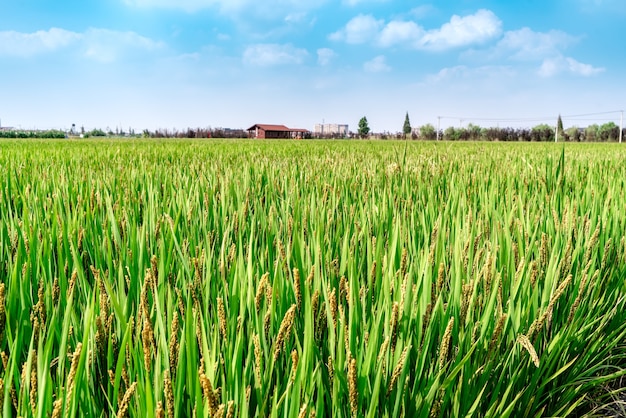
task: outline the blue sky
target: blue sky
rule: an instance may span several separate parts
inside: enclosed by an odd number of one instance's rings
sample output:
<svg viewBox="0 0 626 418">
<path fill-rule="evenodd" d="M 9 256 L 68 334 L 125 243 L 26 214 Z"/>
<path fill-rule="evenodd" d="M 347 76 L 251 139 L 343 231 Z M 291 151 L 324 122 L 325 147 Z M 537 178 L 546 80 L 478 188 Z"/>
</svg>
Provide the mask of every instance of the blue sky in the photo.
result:
<svg viewBox="0 0 626 418">
<path fill-rule="evenodd" d="M 407 111 L 414 126 L 437 122 L 437 116 L 444 116 L 441 126 L 474 123 L 483 126 L 537 125 L 563 114 L 565 127 L 621 119 L 618 111 L 625 108 L 626 55 L 624 49 L 626 10 L 625 0 L 494 0 L 480 1 L 468 0 L 427 2 L 391 0 L 2 0 L 0 7 L 0 120 L 3 126 L 30 128 L 69 128 L 72 123 L 87 128 L 154 128 L 219 127 L 246 128 L 255 123 L 277 123 L 311 129 L 315 123 L 346 123 L 355 131 L 359 118 L 366 115 L 373 131 L 400 131 Z M 614 113 L 573 117 L 604 112 Z"/>
</svg>

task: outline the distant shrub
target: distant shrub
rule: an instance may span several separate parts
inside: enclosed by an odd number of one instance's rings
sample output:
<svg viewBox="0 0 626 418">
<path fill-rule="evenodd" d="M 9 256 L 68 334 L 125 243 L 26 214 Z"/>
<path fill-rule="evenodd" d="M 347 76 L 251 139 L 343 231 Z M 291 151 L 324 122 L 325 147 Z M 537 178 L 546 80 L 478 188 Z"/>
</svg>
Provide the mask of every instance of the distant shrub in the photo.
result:
<svg viewBox="0 0 626 418">
<path fill-rule="evenodd" d="M 13 130 L 10 131 L 0 131 L 0 138 L 13 138 L 26 139 L 33 138 L 56 139 L 60 139 L 65 138 L 65 132 L 56 130 L 38 131 L 33 131 Z"/>
</svg>

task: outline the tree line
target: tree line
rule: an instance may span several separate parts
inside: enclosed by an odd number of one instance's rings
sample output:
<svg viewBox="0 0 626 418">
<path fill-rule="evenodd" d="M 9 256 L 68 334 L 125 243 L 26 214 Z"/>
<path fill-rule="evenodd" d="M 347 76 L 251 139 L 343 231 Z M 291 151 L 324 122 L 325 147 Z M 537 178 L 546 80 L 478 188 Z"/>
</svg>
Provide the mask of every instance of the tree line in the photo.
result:
<svg viewBox="0 0 626 418">
<path fill-rule="evenodd" d="M 620 139 L 620 129 L 615 123 L 609 122 L 602 125 L 593 124 L 585 128 L 571 127 L 567 129 L 558 128 L 545 124 L 541 124 L 531 128 L 492 127 L 486 128 L 471 124 L 466 127 L 449 127 L 439 133 L 439 137 L 445 140 L 456 141 L 468 141 L 472 140 L 485 141 L 517 141 L 552 142 L 556 140 L 568 142 L 614 142 Z M 421 127 L 417 136 L 423 139 L 437 139 L 437 131 L 433 126 L 428 124 Z"/>
<path fill-rule="evenodd" d="M 0 130 L 0 138 L 6 138 L 33 139 L 37 138 L 50 139 L 56 139 L 65 138 L 66 135 L 65 132 L 58 130 L 34 131 L 24 130 Z"/>
<path fill-rule="evenodd" d="M 432 124 L 425 124 L 416 129 L 412 129 L 407 112 L 401 132 L 395 134 L 387 133 L 376 134 L 375 138 L 391 139 L 436 140 L 459 141 L 546 142 L 554 142 L 558 134 L 558 141 L 573 142 L 615 142 L 619 140 L 620 134 L 620 128 L 613 121 L 601 125 L 595 124 L 590 125 L 585 128 L 572 127 L 564 129 L 560 120 L 556 128 L 547 124 L 541 124 L 531 128 L 492 127 L 486 128 L 471 123 L 466 126 L 456 127 L 451 126 L 438 132 Z M 135 134 L 134 130 L 129 128 L 129 132 L 94 129 L 88 132 L 81 128 L 81 133 L 85 138 L 94 137 L 110 137 L 123 136 L 151 138 L 247 138 L 247 132 L 242 129 L 209 128 L 189 128 L 182 130 L 162 128 L 154 130 L 145 129 L 142 133 Z M 0 138 L 34 138 L 55 139 L 66 138 L 69 134 L 60 130 L 33 131 L 25 130 L 0 130 Z M 363 138 L 373 137 L 367 119 L 363 116 L 358 124 L 358 130 L 356 134 L 350 133 L 348 137 L 353 138 L 357 136 Z M 626 134 L 625 128 L 622 134 Z"/>
<path fill-rule="evenodd" d="M 188 128 L 184 130 L 169 129 L 165 128 L 157 129 L 152 131 L 147 129 L 144 130 L 142 136 L 145 138 L 220 138 L 246 138 L 248 135 L 247 131 L 240 129 L 214 128 L 208 127 L 210 128 Z"/>
<path fill-rule="evenodd" d="M 451 126 L 443 130 L 438 130 L 431 124 L 426 124 L 414 130 L 411 126 L 407 111 L 403 124 L 402 131 L 395 134 L 383 133 L 375 136 L 384 139 L 409 139 L 434 140 L 441 139 L 449 141 L 496 141 L 511 142 L 515 141 L 540 142 L 554 142 L 555 140 L 569 142 L 617 142 L 620 138 L 620 127 L 613 122 L 609 122 L 601 125 L 595 124 L 590 125 L 585 128 L 573 127 L 564 130 L 561 117 L 559 115 L 556 128 L 547 124 L 542 124 L 529 128 L 495 127 L 484 128 L 471 123 L 466 126 L 455 127 Z M 365 116 L 359 120 L 357 133 L 360 138 L 371 138 L 369 124 Z M 623 129 L 622 134 L 626 134 L 626 129 Z"/>
</svg>

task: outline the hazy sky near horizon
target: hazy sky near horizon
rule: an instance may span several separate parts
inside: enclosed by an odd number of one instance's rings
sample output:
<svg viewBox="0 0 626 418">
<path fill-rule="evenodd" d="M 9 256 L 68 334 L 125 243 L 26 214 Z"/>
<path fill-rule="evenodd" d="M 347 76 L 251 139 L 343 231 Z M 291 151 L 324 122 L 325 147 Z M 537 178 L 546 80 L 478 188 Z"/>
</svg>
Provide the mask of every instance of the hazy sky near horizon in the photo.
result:
<svg viewBox="0 0 626 418">
<path fill-rule="evenodd" d="M 315 123 L 346 123 L 355 131 L 360 117 L 366 115 L 373 131 L 400 131 L 407 111 L 414 126 L 430 123 L 436 125 L 438 116 L 443 116 L 442 125 L 512 126 L 551 123 L 562 113 L 565 127 L 620 119 L 619 110 L 626 108 L 625 0 L 447 0 L 430 2 L 395 0 L 4 0 L 0 5 L 0 121 L 3 126 L 68 129 L 74 122 L 78 127 L 122 129 L 209 127 L 247 128 L 255 123 L 275 123 L 312 130 Z M 570 117 L 605 112 L 609 114 Z"/>
</svg>

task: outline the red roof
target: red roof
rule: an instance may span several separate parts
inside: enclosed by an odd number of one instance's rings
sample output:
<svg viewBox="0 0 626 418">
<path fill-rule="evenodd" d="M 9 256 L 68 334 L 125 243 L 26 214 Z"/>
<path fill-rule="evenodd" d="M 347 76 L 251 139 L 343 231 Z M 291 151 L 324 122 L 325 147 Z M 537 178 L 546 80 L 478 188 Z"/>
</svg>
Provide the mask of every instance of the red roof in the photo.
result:
<svg viewBox="0 0 626 418">
<path fill-rule="evenodd" d="M 248 131 L 254 130 L 257 128 L 261 129 L 265 131 L 269 131 L 290 132 L 310 132 L 306 129 L 294 128 L 288 128 L 287 126 L 283 125 L 261 124 L 256 124 L 249 128 L 248 127 Z"/>
<path fill-rule="evenodd" d="M 266 131 L 285 131 L 290 132 L 295 130 L 290 129 L 284 125 L 261 124 L 256 124 L 254 125 L 248 129 L 248 131 L 253 130 L 257 128 L 259 128 Z"/>
</svg>

